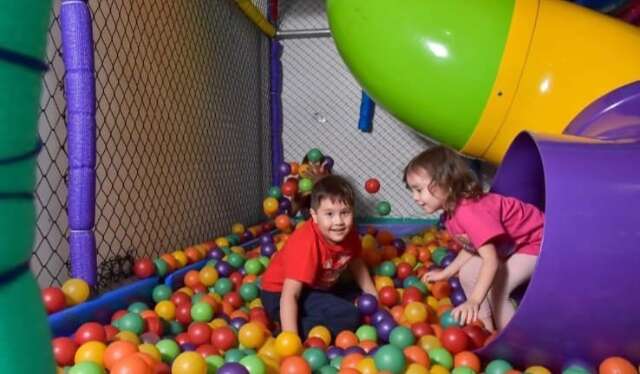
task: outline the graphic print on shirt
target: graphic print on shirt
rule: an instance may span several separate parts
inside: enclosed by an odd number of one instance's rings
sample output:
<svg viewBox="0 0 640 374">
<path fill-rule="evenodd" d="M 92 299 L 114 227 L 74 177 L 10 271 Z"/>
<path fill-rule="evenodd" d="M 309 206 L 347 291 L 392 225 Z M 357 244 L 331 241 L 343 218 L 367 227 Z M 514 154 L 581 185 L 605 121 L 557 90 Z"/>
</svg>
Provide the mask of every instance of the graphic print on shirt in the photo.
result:
<svg viewBox="0 0 640 374">
<path fill-rule="evenodd" d="M 335 258 L 330 257 L 322 263 L 321 270 L 317 277 L 317 284 L 319 288 L 324 289 L 328 289 L 332 287 L 335 283 L 341 274 L 345 269 L 352 256 L 350 255 L 341 255 Z"/>
</svg>

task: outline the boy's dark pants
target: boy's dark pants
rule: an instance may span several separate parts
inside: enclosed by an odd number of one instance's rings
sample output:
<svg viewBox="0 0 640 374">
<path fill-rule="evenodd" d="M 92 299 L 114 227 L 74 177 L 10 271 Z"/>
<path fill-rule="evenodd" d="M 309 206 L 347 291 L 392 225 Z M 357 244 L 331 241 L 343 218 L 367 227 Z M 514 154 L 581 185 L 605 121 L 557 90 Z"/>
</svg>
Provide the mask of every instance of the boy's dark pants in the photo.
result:
<svg viewBox="0 0 640 374">
<path fill-rule="evenodd" d="M 322 325 L 328 328 L 334 338 L 341 330 L 349 330 L 354 331 L 360 324 L 360 319 L 358 311 L 353 302 L 360 291 L 351 287 L 339 287 L 326 291 L 304 288 L 299 298 L 298 319 L 298 327 L 300 335 L 303 339 L 307 337 L 310 330 L 317 325 Z M 280 299 L 281 293 L 275 292 L 270 292 L 261 290 L 261 298 L 264 309 L 271 321 L 280 321 Z"/>
</svg>

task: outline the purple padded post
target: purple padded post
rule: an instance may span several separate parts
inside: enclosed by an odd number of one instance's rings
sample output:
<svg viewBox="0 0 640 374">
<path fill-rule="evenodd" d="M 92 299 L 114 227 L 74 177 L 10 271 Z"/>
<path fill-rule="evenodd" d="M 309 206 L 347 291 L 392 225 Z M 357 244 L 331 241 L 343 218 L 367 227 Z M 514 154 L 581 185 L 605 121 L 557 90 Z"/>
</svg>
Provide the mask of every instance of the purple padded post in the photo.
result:
<svg viewBox="0 0 640 374">
<path fill-rule="evenodd" d="M 270 112 L 271 138 L 272 178 L 272 185 L 280 185 L 285 175 L 281 175 L 279 166 L 284 161 L 284 157 L 282 137 L 283 125 L 282 102 L 282 65 L 281 58 L 283 47 L 281 43 L 277 40 L 271 38 L 270 43 Z"/>
<path fill-rule="evenodd" d="M 62 0 L 60 15 L 64 63 L 65 67 L 65 92 L 67 104 L 68 157 L 69 161 L 68 198 L 68 215 L 70 230 L 69 239 L 72 276 L 86 281 L 91 285 L 96 285 L 96 250 L 93 229 L 95 222 L 95 171 L 96 157 L 95 88 L 92 29 L 90 13 L 85 2 L 76 0 Z"/>
</svg>

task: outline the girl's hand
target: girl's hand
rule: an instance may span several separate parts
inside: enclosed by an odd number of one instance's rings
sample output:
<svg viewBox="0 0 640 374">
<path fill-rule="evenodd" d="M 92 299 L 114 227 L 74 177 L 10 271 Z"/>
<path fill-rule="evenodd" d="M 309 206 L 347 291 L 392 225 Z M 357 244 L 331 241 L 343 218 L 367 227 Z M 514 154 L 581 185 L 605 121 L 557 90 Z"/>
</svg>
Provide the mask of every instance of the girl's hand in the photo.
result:
<svg viewBox="0 0 640 374">
<path fill-rule="evenodd" d="M 423 275 L 421 279 L 424 282 L 434 282 L 446 279 L 447 277 L 446 273 L 442 270 L 432 270 Z"/>
<path fill-rule="evenodd" d="M 467 301 L 453 309 L 452 316 L 462 325 L 470 324 L 471 323 L 478 319 L 479 305 L 480 304 L 468 299 Z"/>
</svg>

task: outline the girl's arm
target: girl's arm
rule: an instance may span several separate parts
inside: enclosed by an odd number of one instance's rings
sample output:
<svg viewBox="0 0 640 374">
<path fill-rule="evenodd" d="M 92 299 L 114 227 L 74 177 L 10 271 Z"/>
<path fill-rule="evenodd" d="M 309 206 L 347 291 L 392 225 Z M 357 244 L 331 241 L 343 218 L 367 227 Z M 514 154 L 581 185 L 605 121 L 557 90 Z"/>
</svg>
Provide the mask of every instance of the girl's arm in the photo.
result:
<svg viewBox="0 0 640 374">
<path fill-rule="evenodd" d="M 368 293 L 374 295 L 377 299 L 377 292 L 367 268 L 361 258 L 356 258 L 350 262 L 349 267 L 357 283 L 364 293 Z"/>
<path fill-rule="evenodd" d="M 478 252 L 482 259 L 482 264 L 477 282 L 469 298 L 472 301 L 479 304 L 484 300 L 493 282 L 498 266 L 498 258 L 496 249 L 494 245 L 490 243 L 488 243 L 478 248 Z"/>
<path fill-rule="evenodd" d="M 303 286 L 302 282 L 292 279 L 286 278 L 284 282 L 280 298 L 280 316 L 282 331 L 289 331 L 298 334 L 298 300 Z"/>
<path fill-rule="evenodd" d="M 443 270 L 436 270 L 427 272 L 422 278 L 423 282 L 432 281 L 438 281 L 446 279 L 456 274 L 461 268 L 474 254 L 471 253 L 463 249 L 461 249 L 452 263 Z"/>
</svg>

